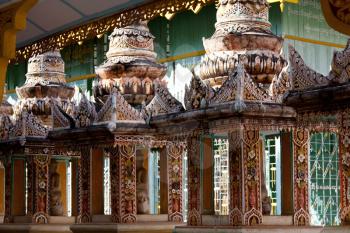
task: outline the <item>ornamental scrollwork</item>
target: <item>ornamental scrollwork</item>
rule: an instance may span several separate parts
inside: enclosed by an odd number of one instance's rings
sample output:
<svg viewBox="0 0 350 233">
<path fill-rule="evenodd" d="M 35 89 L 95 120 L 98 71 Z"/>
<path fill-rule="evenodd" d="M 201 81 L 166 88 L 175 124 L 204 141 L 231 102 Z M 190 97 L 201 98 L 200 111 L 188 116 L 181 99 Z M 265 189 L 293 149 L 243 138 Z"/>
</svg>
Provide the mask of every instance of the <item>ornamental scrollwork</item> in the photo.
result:
<svg viewBox="0 0 350 233">
<path fill-rule="evenodd" d="M 178 12 L 186 10 L 190 10 L 197 12 L 205 5 L 215 2 L 214 0 L 159 0 L 130 10 L 121 12 L 105 18 L 68 30 L 64 32 L 36 42 L 32 44 L 19 49 L 16 52 L 16 61 L 24 59 L 27 59 L 35 54 L 39 54 L 50 50 L 63 48 L 71 44 L 86 40 L 108 32 L 115 28 L 119 28 L 124 27 L 141 20 L 150 20 L 159 16 L 170 18 Z"/>
</svg>

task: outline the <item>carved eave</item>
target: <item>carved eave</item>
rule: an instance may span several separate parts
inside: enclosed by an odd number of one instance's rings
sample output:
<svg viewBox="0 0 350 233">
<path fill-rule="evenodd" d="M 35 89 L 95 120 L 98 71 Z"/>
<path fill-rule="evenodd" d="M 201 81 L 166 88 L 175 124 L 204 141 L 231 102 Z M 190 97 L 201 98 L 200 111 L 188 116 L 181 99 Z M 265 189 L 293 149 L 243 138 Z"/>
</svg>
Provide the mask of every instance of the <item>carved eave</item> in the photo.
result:
<svg viewBox="0 0 350 233">
<path fill-rule="evenodd" d="M 96 118 L 96 122 L 126 122 L 145 123 L 144 117 L 143 116 L 141 112 L 131 106 L 125 99 L 121 94 L 120 92 L 115 89 L 114 89 L 101 109 L 98 113 Z"/>
<path fill-rule="evenodd" d="M 31 113 L 26 112 L 24 111 L 16 120 L 14 124 L 11 128 L 9 134 L 9 139 L 28 137 L 46 137 L 48 133 L 48 130 L 43 124 L 36 116 Z"/>
<path fill-rule="evenodd" d="M 172 96 L 166 86 L 158 85 L 155 90 L 155 96 L 150 103 L 146 106 L 145 111 L 149 116 L 156 116 L 170 114 L 175 113 L 179 113 L 184 111 L 184 107 L 183 106 L 176 98 Z"/>
<path fill-rule="evenodd" d="M 330 79 L 322 74 L 318 73 L 307 66 L 302 58 L 299 53 L 295 50 L 293 46 L 289 45 L 289 56 L 291 71 L 290 78 L 291 76 L 292 85 L 292 89 L 295 90 L 299 90 L 317 86 L 325 86 L 330 84 Z"/>
<path fill-rule="evenodd" d="M 333 111 L 337 109 L 341 109 L 349 106 L 350 100 L 350 83 L 334 86 L 318 87 L 310 88 L 303 90 L 296 90 L 287 92 L 283 99 L 283 103 L 288 106 L 294 107 L 298 112 L 313 111 Z"/>
</svg>

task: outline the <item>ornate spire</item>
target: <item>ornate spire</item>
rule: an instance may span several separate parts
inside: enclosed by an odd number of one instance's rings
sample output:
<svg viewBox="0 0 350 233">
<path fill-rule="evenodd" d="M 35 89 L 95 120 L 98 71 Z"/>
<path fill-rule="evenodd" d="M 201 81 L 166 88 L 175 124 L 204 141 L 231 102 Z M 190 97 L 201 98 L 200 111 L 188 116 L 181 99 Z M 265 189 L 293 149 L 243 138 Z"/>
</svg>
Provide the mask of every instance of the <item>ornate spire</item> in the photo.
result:
<svg viewBox="0 0 350 233">
<path fill-rule="evenodd" d="M 123 28 L 115 28 L 110 37 L 109 51 L 107 53 L 107 60 L 100 66 L 95 69 L 98 77 L 94 84 L 94 96 L 105 102 L 114 88 L 117 88 L 128 102 L 133 105 L 141 106 L 142 103 L 149 103 L 152 99 L 154 95 L 154 85 L 162 79 L 166 72 L 166 66 L 156 63 L 156 55 L 153 43 L 154 37 L 149 31 L 146 21 L 142 21 Z"/>
<path fill-rule="evenodd" d="M 54 99 L 65 112 L 73 109 L 73 104 L 70 100 L 74 94 L 74 88 L 66 85 L 64 69 L 64 62 L 60 55 L 59 51 L 50 51 L 45 53 L 31 57 L 28 62 L 28 71 L 26 75 L 26 81 L 24 85 L 16 89 L 17 94 L 19 99 L 15 107 L 15 115 L 17 116 L 21 115 L 23 111 L 26 111 L 33 114 L 41 119 L 45 125 L 50 127 L 52 126 L 51 111 L 52 99 Z"/>
<path fill-rule="evenodd" d="M 220 87 L 228 76 L 229 72 L 235 68 L 240 61 L 252 79 L 261 84 L 270 84 L 275 76 L 279 74 L 283 68 L 287 63 L 281 55 L 283 39 L 272 34 L 270 27 L 271 25 L 268 20 L 268 11 L 269 7 L 266 0 L 220 0 L 218 4 L 216 30 L 214 34 L 211 38 L 202 40 L 206 51 L 206 54 L 200 66 L 200 77 L 214 87 Z"/>
</svg>

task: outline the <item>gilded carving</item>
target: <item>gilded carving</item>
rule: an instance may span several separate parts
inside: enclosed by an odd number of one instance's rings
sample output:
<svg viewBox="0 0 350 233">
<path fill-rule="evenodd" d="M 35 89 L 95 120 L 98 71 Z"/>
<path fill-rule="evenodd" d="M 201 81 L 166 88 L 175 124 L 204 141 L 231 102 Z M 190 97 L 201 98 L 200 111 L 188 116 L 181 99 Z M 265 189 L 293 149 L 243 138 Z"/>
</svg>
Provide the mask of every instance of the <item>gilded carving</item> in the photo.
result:
<svg viewBox="0 0 350 233">
<path fill-rule="evenodd" d="M 27 59 L 35 54 L 39 54 L 54 49 L 60 49 L 65 47 L 70 44 L 89 39 L 108 32 L 112 29 L 125 27 L 135 22 L 142 20 L 150 20 L 159 16 L 170 18 L 178 12 L 185 10 L 191 10 L 196 12 L 204 6 L 215 1 L 213 0 L 159 0 L 161 1 L 156 1 L 137 8 L 121 12 L 111 16 L 80 26 L 56 35 L 42 40 L 35 43 L 19 49 L 16 52 L 16 60 Z"/>
</svg>

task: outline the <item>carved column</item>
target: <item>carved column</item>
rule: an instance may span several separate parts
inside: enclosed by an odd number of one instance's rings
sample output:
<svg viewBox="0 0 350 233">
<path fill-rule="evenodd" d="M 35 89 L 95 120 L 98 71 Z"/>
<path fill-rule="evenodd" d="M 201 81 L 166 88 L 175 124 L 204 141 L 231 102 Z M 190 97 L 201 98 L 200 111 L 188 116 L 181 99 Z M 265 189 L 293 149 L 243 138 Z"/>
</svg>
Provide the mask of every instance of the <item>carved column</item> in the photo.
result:
<svg viewBox="0 0 350 233">
<path fill-rule="evenodd" d="M 46 155 L 34 155 L 35 171 L 35 188 L 34 186 L 35 192 L 34 201 L 35 205 L 34 210 L 35 212 L 32 218 L 33 223 L 39 223 L 41 224 L 48 223 L 48 219 L 49 205 L 48 201 L 49 193 L 49 170 L 50 156 Z"/>
<path fill-rule="evenodd" d="M 120 192 L 121 191 L 120 187 L 120 160 L 119 147 L 110 147 L 105 149 L 106 152 L 109 153 L 110 161 L 110 180 L 111 186 L 110 190 L 111 194 L 111 208 L 112 222 L 119 223 L 120 223 Z"/>
<path fill-rule="evenodd" d="M 347 109 L 341 113 L 340 123 L 339 138 L 339 149 L 340 147 L 339 159 L 340 183 L 340 203 L 341 209 L 340 213 L 341 223 L 345 225 L 350 224 L 350 114 L 350 109 Z"/>
<path fill-rule="evenodd" d="M 308 168 L 309 146 L 309 132 L 304 129 L 296 128 L 298 129 L 293 130 L 293 150 L 294 172 L 294 215 L 293 219 L 294 225 L 300 226 L 309 225 L 310 221 L 309 210 L 308 182 Z"/>
<path fill-rule="evenodd" d="M 243 130 L 243 141 L 242 145 L 243 155 L 243 169 L 244 177 L 243 181 L 244 193 L 244 210 L 245 208 L 244 216 L 244 225 L 254 225 L 263 223 L 262 222 L 261 191 L 261 177 L 260 172 L 262 168 L 261 165 L 261 151 L 259 145 L 259 140 L 260 136 L 258 130 Z"/>
<path fill-rule="evenodd" d="M 90 189 L 91 185 L 90 181 L 91 163 L 91 148 L 87 146 L 81 148 L 81 153 L 79 171 L 79 215 L 77 219 L 78 224 L 79 223 L 87 223 L 91 222 L 91 212 L 90 193 Z"/>
<path fill-rule="evenodd" d="M 171 143 L 167 145 L 168 180 L 168 220 L 174 222 L 183 222 L 182 205 L 182 162 L 184 147 L 179 143 Z"/>
<path fill-rule="evenodd" d="M 229 170 L 230 184 L 229 182 L 230 190 L 229 213 L 229 220 L 230 224 L 235 226 L 243 224 L 243 210 L 242 199 L 243 195 L 242 190 L 242 136 L 242 130 L 239 129 L 235 131 L 229 132 L 228 136 L 229 144 Z"/>
<path fill-rule="evenodd" d="M 120 180 L 119 178 L 120 186 L 120 219 L 121 223 L 136 223 L 136 216 L 137 212 L 136 205 L 136 146 L 134 145 L 119 145 L 120 163 Z"/>
<path fill-rule="evenodd" d="M 192 136 L 187 139 L 188 167 L 188 220 L 188 225 L 195 226 L 202 224 L 201 213 L 200 214 L 201 206 L 201 200 L 200 196 L 201 186 L 200 179 L 201 181 L 200 174 L 200 140 L 198 135 Z"/>
<path fill-rule="evenodd" d="M 11 161 L 11 157 L 10 156 L 6 156 L 4 163 L 5 169 L 5 208 L 4 223 L 9 223 L 13 222 L 13 217 L 11 211 L 11 196 L 12 188 L 11 190 L 12 184 L 11 186 L 12 180 L 12 171 L 11 167 L 12 167 Z"/>
</svg>

